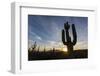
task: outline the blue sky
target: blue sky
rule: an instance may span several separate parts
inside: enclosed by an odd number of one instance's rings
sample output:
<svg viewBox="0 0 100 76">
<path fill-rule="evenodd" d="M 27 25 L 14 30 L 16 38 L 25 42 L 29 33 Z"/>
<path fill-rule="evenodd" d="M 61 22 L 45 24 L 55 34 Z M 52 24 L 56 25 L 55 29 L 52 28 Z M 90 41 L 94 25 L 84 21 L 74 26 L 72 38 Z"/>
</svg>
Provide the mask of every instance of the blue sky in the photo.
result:
<svg viewBox="0 0 100 76">
<path fill-rule="evenodd" d="M 88 41 L 87 43 L 88 39 L 88 18 L 86 17 L 75 17 L 71 16 L 73 17 L 69 16 L 51 16 L 35 15 L 28 15 L 28 43 L 29 47 L 28 45 L 29 48 L 33 45 L 36 40 L 37 44 L 37 45 L 41 47 L 42 50 L 43 48 L 44 47 L 49 49 L 54 47 L 55 48 L 60 48 L 65 47 L 62 42 L 61 36 L 61 32 L 63 28 L 64 30 L 64 23 L 68 21 L 70 25 L 71 24 L 75 24 L 76 29 L 77 33 L 77 36 L 78 40 L 76 46 L 75 44 L 75 49 L 87 49 L 88 45 L 87 47 Z M 72 34 L 71 30 L 72 31 L 70 27 L 70 35 L 72 38 Z"/>
</svg>

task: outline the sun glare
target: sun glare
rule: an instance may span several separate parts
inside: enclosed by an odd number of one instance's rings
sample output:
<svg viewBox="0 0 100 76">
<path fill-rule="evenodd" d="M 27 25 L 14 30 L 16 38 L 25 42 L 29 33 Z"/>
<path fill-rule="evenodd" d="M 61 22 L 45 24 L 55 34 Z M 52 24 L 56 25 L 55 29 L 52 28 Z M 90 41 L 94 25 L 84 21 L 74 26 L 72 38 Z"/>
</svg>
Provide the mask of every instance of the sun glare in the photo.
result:
<svg viewBox="0 0 100 76">
<path fill-rule="evenodd" d="M 63 51 L 66 52 L 68 51 L 67 48 L 63 48 Z"/>
</svg>

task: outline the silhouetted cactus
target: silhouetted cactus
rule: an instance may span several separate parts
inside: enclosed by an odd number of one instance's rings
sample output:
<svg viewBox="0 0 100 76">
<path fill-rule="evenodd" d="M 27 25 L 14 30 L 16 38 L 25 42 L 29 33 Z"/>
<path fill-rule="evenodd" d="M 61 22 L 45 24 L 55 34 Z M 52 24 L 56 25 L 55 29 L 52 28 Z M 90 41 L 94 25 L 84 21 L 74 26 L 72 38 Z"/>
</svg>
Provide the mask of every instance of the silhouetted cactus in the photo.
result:
<svg viewBox="0 0 100 76">
<path fill-rule="evenodd" d="M 55 48 L 53 48 L 52 52 L 53 50 L 53 54 L 55 52 Z"/>
<path fill-rule="evenodd" d="M 38 48 L 38 52 L 40 48 L 40 47 L 39 45 Z"/>
<path fill-rule="evenodd" d="M 35 40 L 34 46 L 33 44 L 32 49 L 34 51 L 37 45 Z"/>
<path fill-rule="evenodd" d="M 46 50 L 44 46 L 44 48 L 44 53 Z"/>
<path fill-rule="evenodd" d="M 67 46 L 68 52 L 70 54 L 72 54 L 73 50 L 73 46 L 76 44 L 77 40 L 77 35 L 76 31 L 75 26 L 76 25 L 72 24 L 72 31 L 73 37 L 73 41 L 71 41 L 71 36 L 69 34 L 69 30 L 70 26 L 67 21 L 65 24 L 64 22 L 64 29 L 62 31 L 62 40 L 63 44 Z"/>
</svg>

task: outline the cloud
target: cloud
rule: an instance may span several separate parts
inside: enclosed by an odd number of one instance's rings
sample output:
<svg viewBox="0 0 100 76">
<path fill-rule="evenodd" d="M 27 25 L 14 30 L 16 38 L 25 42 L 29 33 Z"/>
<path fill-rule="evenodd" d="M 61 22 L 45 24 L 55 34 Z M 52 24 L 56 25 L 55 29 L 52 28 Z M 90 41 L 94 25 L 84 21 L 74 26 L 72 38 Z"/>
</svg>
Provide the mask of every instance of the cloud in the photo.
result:
<svg viewBox="0 0 100 76">
<path fill-rule="evenodd" d="M 81 41 L 79 42 L 75 45 L 75 49 L 88 49 L 88 42 L 85 41 Z"/>
<path fill-rule="evenodd" d="M 47 41 L 47 45 L 53 47 L 58 48 L 59 46 L 59 48 L 63 46 L 64 45 L 60 42 L 52 41 Z"/>
<path fill-rule="evenodd" d="M 38 40 L 42 40 L 42 38 L 38 35 L 35 33 L 30 30 L 32 29 L 29 30 L 30 36 L 30 37 L 34 38 Z"/>
<path fill-rule="evenodd" d="M 37 36 L 35 37 L 39 40 L 41 40 L 43 39 L 39 36 Z"/>
</svg>

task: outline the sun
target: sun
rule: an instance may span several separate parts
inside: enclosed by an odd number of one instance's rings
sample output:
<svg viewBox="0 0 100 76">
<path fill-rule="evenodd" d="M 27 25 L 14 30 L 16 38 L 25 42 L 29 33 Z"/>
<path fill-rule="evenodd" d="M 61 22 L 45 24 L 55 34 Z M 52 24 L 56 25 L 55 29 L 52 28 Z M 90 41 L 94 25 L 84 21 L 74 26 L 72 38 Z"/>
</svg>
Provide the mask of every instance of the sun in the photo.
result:
<svg viewBox="0 0 100 76">
<path fill-rule="evenodd" d="M 67 49 L 67 48 L 64 47 L 63 50 L 65 52 L 69 51 Z"/>
</svg>

